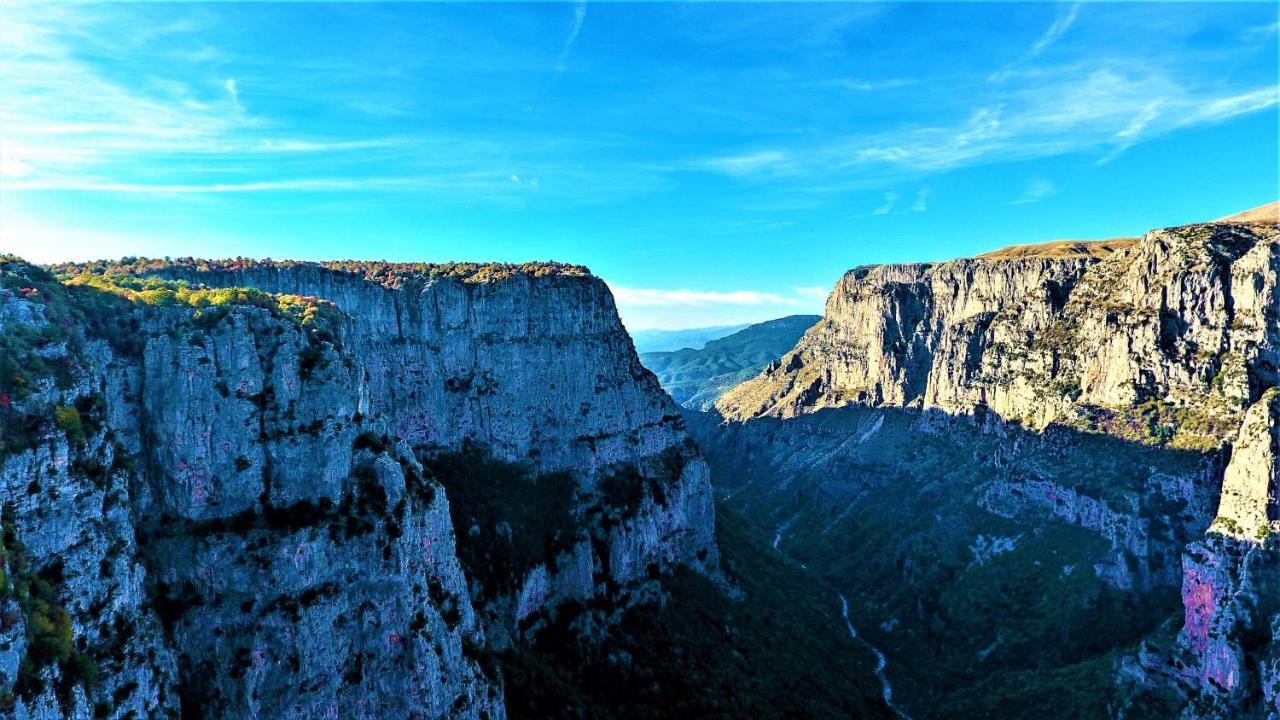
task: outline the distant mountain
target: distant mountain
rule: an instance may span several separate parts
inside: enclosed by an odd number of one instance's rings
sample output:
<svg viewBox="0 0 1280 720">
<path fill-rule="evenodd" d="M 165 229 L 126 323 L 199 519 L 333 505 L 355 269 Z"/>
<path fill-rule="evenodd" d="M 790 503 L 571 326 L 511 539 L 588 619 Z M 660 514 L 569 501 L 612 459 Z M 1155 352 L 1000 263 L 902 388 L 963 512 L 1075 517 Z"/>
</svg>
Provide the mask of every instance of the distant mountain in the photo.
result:
<svg viewBox="0 0 1280 720">
<path fill-rule="evenodd" d="M 683 349 L 700 349 L 709 341 L 721 338 L 748 327 L 748 323 L 737 325 L 717 326 L 676 330 L 638 330 L 630 333 L 637 352 L 641 353 L 677 351 Z"/>
<path fill-rule="evenodd" d="M 686 348 L 670 352 L 643 352 L 640 361 L 657 375 L 663 386 L 679 404 L 692 409 L 709 410 L 718 397 L 734 386 L 756 375 L 769 363 L 792 349 L 803 334 L 822 318 L 815 315 L 795 315 L 748 326 L 724 337 L 707 342 L 701 349 Z"/>
</svg>

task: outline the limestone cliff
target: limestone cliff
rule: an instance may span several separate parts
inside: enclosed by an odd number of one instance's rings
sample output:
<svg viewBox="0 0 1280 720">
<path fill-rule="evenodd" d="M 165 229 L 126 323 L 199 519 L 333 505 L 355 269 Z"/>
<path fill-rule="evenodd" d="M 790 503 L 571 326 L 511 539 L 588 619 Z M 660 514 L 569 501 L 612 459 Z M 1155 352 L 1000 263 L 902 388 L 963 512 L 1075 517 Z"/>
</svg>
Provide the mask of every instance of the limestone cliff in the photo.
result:
<svg viewBox="0 0 1280 720">
<path fill-rule="evenodd" d="M 842 278 L 829 299 L 823 319 L 782 359 L 724 396 L 716 406 L 731 421 L 760 416 L 786 417 L 821 408 L 860 403 L 933 408 L 964 415 L 983 409 L 1038 429 L 1056 421 L 1142 440 L 1200 449 L 1215 446 L 1232 436 L 1247 406 L 1276 381 L 1280 360 L 1280 318 L 1276 312 L 1280 225 L 1265 223 L 1215 223 L 1151 231 L 1138 242 L 1106 255 L 1020 256 L 957 260 L 945 263 L 854 268 Z"/>
<path fill-rule="evenodd" d="M 1256 541 L 1264 540 L 1274 532 L 1273 522 L 1280 519 L 1280 449 L 1280 389 L 1272 388 L 1248 410 L 1233 447 L 1233 455 L 1225 471 L 1216 520 L 1211 527 L 1212 531 Z"/>
<path fill-rule="evenodd" d="M 1184 719 L 1271 718 L 1280 713 L 1280 646 L 1275 635 L 1280 629 L 1280 548 L 1270 539 L 1276 514 L 1276 470 L 1280 437 L 1280 391 L 1272 388 L 1248 411 L 1233 446 L 1231 459 L 1226 468 L 1217 515 L 1206 538 L 1189 544 L 1182 558 L 1182 595 L 1184 614 L 1181 629 L 1171 643 L 1147 643 L 1140 654 L 1126 663 L 1123 676 L 1142 690 L 1171 690 L 1178 694 Z"/>
<path fill-rule="evenodd" d="M 687 438 L 674 406 L 636 359 L 604 284 L 574 266 L 422 266 L 164 262 L 63 267 L 67 285 L 22 262 L 6 258 L 0 301 L 0 371 L 7 373 L 0 394 L 5 583 L 0 583 L 0 699 L 16 718 L 161 716 L 196 711 L 211 717 L 503 717 L 502 683 L 483 664 L 479 646 L 518 642 L 563 601 L 600 598 L 619 608 L 644 594 L 651 571 L 671 564 L 716 567 L 708 470 Z M 537 528 L 539 542 L 523 547 L 520 522 L 452 504 L 441 468 L 452 462 L 451 482 L 482 482 L 485 463 L 500 463 L 523 488 L 565 487 L 562 524 Z M 465 566 L 481 539 L 486 553 L 518 556 L 496 580 Z"/>
<path fill-rule="evenodd" d="M 1010 520 L 1049 515 L 1098 533 L 1123 554 L 1093 564 L 1098 577 L 1114 587 L 1166 587 L 1181 582 L 1182 620 L 1152 634 L 1140 654 L 1124 662 L 1122 675 L 1136 694 L 1109 710 L 1129 718 L 1181 714 L 1185 718 L 1280 717 L 1280 654 L 1273 642 L 1280 629 L 1280 557 L 1272 533 L 1279 518 L 1276 471 L 1280 441 L 1280 225 L 1273 205 L 1217 221 L 1152 231 L 1135 241 L 1017 247 L 980 257 L 941 263 L 854 268 L 838 282 L 821 320 L 779 361 L 722 397 L 716 407 L 729 422 L 723 431 L 745 436 L 766 431 L 774 418 L 823 418 L 837 436 L 822 444 L 821 463 L 866 443 L 866 434 L 839 429 L 830 408 L 854 406 L 919 409 L 922 427 L 930 416 L 974 418 L 975 425 L 1000 432 L 1074 432 L 1129 441 L 1109 453 L 1147 445 L 1171 457 L 1203 457 L 1201 476 L 1154 474 L 1128 498 L 1116 497 L 1116 489 L 1132 484 L 1131 472 L 1107 479 L 1101 456 L 1080 450 L 1007 478 L 1007 465 L 983 478 L 977 505 Z M 886 490 L 851 502 L 819 535 L 824 536 Z M 976 544 L 979 550 L 1017 548 L 1016 535 Z M 1171 524 L 1165 507 L 1182 501 L 1186 515 Z M 965 463 L 976 464 L 986 454 L 977 448 Z M 1151 692 L 1170 705 L 1145 705 Z"/>
</svg>

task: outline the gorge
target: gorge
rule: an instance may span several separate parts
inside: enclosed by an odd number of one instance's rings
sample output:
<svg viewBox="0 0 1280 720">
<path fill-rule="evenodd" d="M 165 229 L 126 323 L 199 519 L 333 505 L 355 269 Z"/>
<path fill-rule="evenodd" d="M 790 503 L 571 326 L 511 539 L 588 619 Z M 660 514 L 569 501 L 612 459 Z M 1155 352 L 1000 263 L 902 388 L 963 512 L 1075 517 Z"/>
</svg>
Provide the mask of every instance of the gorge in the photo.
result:
<svg viewBox="0 0 1280 720">
<path fill-rule="evenodd" d="M 125 259 L 42 268 L 8 256 L 0 264 L 0 502 L 4 521 L 0 592 L 0 700 L 8 717 L 736 717 L 1040 717 L 1046 707 L 1083 717 L 1265 718 L 1278 711 L 1276 489 L 1280 432 L 1280 245 L 1274 209 L 1221 221 L 1155 230 L 1134 241 L 1030 247 L 942 263 L 854 268 L 830 293 L 824 314 L 739 332 L 695 350 L 637 356 L 605 285 L 580 266 Z M 680 408 L 641 361 L 685 369 L 661 376 L 691 401 Z"/>
</svg>

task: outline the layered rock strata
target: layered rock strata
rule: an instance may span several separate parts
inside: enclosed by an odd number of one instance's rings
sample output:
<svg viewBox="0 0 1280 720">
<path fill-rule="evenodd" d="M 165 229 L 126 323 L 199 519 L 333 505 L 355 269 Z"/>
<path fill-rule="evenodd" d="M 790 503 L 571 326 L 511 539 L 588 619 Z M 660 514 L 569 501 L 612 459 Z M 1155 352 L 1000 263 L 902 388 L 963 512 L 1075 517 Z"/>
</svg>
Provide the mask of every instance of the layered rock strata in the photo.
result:
<svg viewBox="0 0 1280 720">
<path fill-rule="evenodd" d="M 380 266 L 382 278 L 359 269 L 276 263 L 145 263 L 66 267 L 72 287 L 9 257 L 0 302 L 5 369 L 18 368 L 1 393 L 5 583 L 0 584 L 0 700 L 15 718 L 164 716 L 195 712 L 211 717 L 503 717 L 501 682 L 485 665 L 481 646 L 517 642 L 562 601 L 602 598 L 619 607 L 640 596 L 654 569 L 676 563 L 714 569 L 713 514 L 707 469 L 684 432 L 674 406 L 637 361 L 604 284 L 574 266 Z M 485 587 L 462 565 L 460 542 L 511 528 L 456 528 L 449 496 L 431 473 L 431 463 L 466 446 L 538 478 L 558 473 L 572 477 L 568 525 L 556 529 L 556 555 L 513 567 L 499 589 Z"/>
<path fill-rule="evenodd" d="M 1218 223 L 1157 230 L 1103 258 L 1088 256 L 963 259 L 944 263 L 854 268 L 839 281 L 820 322 L 783 358 L 754 379 L 725 394 L 716 407 L 731 421 L 760 416 L 784 416 L 856 403 L 932 408 L 963 415 L 982 409 L 1038 429 L 1057 421 L 1175 446 L 1209 448 L 1231 438 L 1247 406 L 1276 382 L 1280 359 L 1280 319 L 1276 310 L 1280 226 L 1266 223 Z"/>
</svg>

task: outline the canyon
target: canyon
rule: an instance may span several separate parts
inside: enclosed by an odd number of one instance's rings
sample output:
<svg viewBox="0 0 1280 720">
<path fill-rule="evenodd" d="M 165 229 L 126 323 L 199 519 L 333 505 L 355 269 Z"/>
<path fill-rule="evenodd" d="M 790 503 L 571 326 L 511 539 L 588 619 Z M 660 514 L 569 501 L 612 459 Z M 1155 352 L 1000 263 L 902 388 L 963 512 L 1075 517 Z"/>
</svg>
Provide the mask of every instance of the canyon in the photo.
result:
<svg viewBox="0 0 1280 720">
<path fill-rule="evenodd" d="M 787 532 L 779 548 L 848 597 L 852 622 L 885 655 L 896 702 L 915 717 L 1035 717 L 1047 707 L 1086 717 L 1262 718 L 1276 713 L 1273 651 L 1276 499 L 1276 391 L 1280 346 L 1280 203 L 1212 222 L 1153 230 L 1140 238 L 1027 245 L 949 262 L 855 267 L 836 284 L 822 318 L 791 350 L 716 401 L 716 413 L 688 414 L 725 506 Z"/>
<path fill-rule="evenodd" d="M 1280 471 L 1280 217 L 1271 209 L 1109 241 L 1026 245 L 950 262 L 854 267 L 833 288 L 822 317 L 796 316 L 746 328 L 693 349 L 638 355 L 605 284 L 580 265 L 137 259 L 40 267 L 6 255 L 0 267 L 0 708 L 11 718 L 302 717 L 1042 717 L 1046 708 L 1083 717 L 1268 718 L 1280 712 L 1278 483 Z"/>
<path fill-rule="evenodd" d="M 0 697 L 8 717 L 506 717 L 523 690 L 507 679 L 539 661 L 532 640 L 550 632 L 602 643 L 629 613 L 667 603 L 675 574 L 699 577 L 709 602 L 730 604 L 731 578 L 721 572 L 708 470 L 671 400 L 639 363 L 604 285 L 580 267 L 553 264 L 429 266 L 131 260 L 45 269 L 5 257 L 0 308 L 4 386 L 0 392 L 3 531 L 0 602 Z"/>
</svg>

